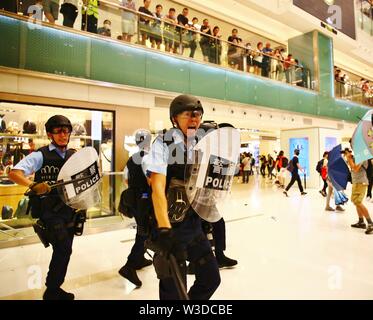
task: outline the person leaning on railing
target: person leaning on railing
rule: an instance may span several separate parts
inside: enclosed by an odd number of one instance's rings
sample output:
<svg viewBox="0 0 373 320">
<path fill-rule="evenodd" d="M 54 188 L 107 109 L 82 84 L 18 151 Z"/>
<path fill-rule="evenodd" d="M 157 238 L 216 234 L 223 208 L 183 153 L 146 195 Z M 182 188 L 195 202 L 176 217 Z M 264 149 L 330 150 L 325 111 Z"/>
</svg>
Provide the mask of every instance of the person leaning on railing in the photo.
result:
<svg viewBox="0 0 373 320">
<path fill-rule="evenodd" d="M 141 34 L 141 38 L 140 43 L 145 46 L 146 45 L 146 41 L 150 32 L 150 24 L 151 20 L 152 22 L 155 21 L 148 16 L 153 16 L 152 12 L 149 9 L 151 1 L 152 0 L 144 0 L 144 5 L 139 8 L 138 10 L 139 12 L 144 14 L 145 15 L 140 15 L 139 20 L 139 33 Z"/>
<path fill-rule="evenodd" d="M 176 52 L 176 50 L 177 46 L 175 45 L 176 29 L 177 20 L 176 19 L 176 11 L 174 8 L 170 8 L 167 15 L 164 18 L 165 23 L 164 24 L 163 36 L 165 45 L 165 51 L 168 52 Z"/>
<path fill-rule="evenodd" d="M 178 53 L 182 55 L 184 50 L 184 47 L 189 47 L 190 45 L 191 38 L 190 37 L 190 33 L 186 30 L 190 28 L 188 16 L 189 10 L 188 8 L 183 8 L 182 13 L 177 16 L 177 19 L 178 25 L 185 27 L 183 28 L 177 27 L 176 29 L 178 32 L 179 40 L 180 40 Z"/>
<path fill-rule="evenodd" d="M 200 31 L 201 26 L 198 23 L 198 19 L 197 17 L 193 17 L 192 22 L 190 26 L 190 32 L 189 30 L 190 38 L 190 53 L 189 57 L 192 58 L 194 58 L 195 52 L 197 48 L 197 45 L 198 33 L 194 31 Z"/>
<path fill-rule="evenodd" d="M 210 47 L 209 54 L 209 61 L 210 63 L 214 63 L 220 65 L 221 63 L 221 58 L 222 48 L 221 41 L 218 39 L 222 36 L 220 34 L 219 36 L 220 28 L 216 25 L 213 29 L 213 37 L 210 37 L 209 42 Z"/>
<path fill-rule="evenodd" d="M 258 42 L 257 44 L 257 48 L 256 48 L 253 60 L 254 68 L 254 74 L 259 75 L 261 74 L 262 63 L 263 57 L 262 52 L 263 48 L 263 44 L 262 42 Z"/>
<path fill-rule="evenodd" d="M 209 37 L 202 34 L 201 34 L 200 45 L 202 52 L 203 58 L 206 63 L 209 59 L 210 46 L 209 43 Z M 203 25 L 201 27 L 200 32 L 208 35 L 212 35 L 211 27 L 210 27 L 208 19 L 204 19 L 203 21 Z"/>
<path fill-rule="evenodd" d="M 130 10 L 136 11 L 136 6 L 133 0 L 122 0 L 122 6 L 128 9 L 130 9 L 128 10 L 122 10 L 122 37 L 124 41 L 131 42 L 132 37 L 135 33 L 136 27 L 135 29 L 136 19 L 137 17 L 135 13 L 131 12 Z"/>
<path fill-rule="evenodd" d="M 83 5 L 81 10 L 82 14 L 82 21 L 81 28 L 83 31 L 87 31 L 93 33 L 97 33 L 98 17 L 99 13 L 98 12 L 99 1 L 97 0 L 84 0 Z"/>
<path fill-rule="evenodd" d="M 159 51 L 162 43 L 162 36 L 161 27 L 163 15 L 162 13 L 163 7 L 163 6 L 159 4 L 157 5 L 156 6 L 156 10 L 153 14 L 157 19 L 154 20 L 152 24 L 152 30 L 151 34 L 149 38 L 151 42 L 151 47 L 155 49 L 155 45 Z"/>
</svg>

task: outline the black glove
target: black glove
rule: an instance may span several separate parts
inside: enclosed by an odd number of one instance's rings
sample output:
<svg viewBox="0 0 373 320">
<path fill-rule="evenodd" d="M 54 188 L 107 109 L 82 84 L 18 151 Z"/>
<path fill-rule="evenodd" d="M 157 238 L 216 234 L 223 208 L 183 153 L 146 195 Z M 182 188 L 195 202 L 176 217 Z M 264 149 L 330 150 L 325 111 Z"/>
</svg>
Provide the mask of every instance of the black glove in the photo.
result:
<svg viewBox="0 0 373 320">
<path fill-rule="evenodd" d="M 179 242 L 175 236 L 174 231 L 170 228 L 159 228 L 158 231 L 158 236 L 156 242 L 157 247 L 161 250 L 161 254 L 168 256 L 169 254 L 173 254 L 174 256 L 179 255 L 179 252 L 182 251 Z"/>
<path fill-rule="evenodd" d="M 51 191 L 51 187 L 45 182 L 39 182 L 41 183 L 35 182 L 29 186 L 29 189 L 34 193 L 37 195 L 42 195 L 47 194 Z"/>
</svg>

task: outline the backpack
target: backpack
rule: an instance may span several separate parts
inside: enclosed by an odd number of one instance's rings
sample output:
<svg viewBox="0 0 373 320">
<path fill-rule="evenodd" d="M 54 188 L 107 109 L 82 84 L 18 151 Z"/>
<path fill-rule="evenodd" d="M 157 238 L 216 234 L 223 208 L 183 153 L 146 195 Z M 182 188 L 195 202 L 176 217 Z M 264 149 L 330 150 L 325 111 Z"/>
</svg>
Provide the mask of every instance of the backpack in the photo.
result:
<svg viewBox="0 0 373 320">
<path fill-rule="evenodd" d="M 287 170 L 292 173 L 294 171 L 294 167 L 293 162 L 291 159 L 286 167 Z"/>
<path fill-rule="evenodd" d="M 133 218 L 136 213 L 136 193 L 134 189 L 132 188 L 128 188 L 121 193 L 120 200 L 118 207 L 118 211 L 125 216 L 129 218 Z"/>
<path fill-rule="evenodd" d="M 323 165 L 323 160 L 325 159 L 320 159 L 322 160 L 318 161 L 316 168 L 316 171 L 320 174 L 321 174 L 321 170 Z"/>
<path fill-rule="evenodd" d="M 288 158 L 287 158 L 283 156 L 282 159 L 281 164 L 281 168 L 287 168 L 287 167 L 289 163 L 289 162 Z"/>
</svg>

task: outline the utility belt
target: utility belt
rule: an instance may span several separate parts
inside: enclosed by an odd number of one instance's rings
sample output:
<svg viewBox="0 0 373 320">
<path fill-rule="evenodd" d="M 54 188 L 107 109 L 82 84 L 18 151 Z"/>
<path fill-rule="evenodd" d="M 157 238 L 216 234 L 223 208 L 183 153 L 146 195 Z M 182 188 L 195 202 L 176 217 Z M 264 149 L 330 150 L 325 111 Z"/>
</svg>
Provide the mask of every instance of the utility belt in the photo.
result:
<svg viewBox="0 0 373 320">
<path fill-rule="evenodd" d="M 129 187 L 121 193 L 120 200 L 118 207 L 118 211 L 125 216 L 129 218 L 133 218 L 137 214 L 138 208 L 138 202 L 141 201 L 151 201 L 150 197 L 150 193 L 148 189 L 138 188 Z M 149 206 L 151 205 L 150 203 Z"/>
<path fill-rule="evenodd" d="M 69 207 L 63 202 L 58 194 L 50 194 L 45 196 L 33 195 L 29 195 L 29 201 L 27 210 L 26 215 L 31 211 L 32 218 L 42 218 L 45 211 L 47 211 L 58 214 L 63 210 L 65 213 L 66 209 L 72 212 L 73 209 Z"/>
<path fill-rule="evenodd" d="M 179 223 L 184 221 L 191 206 L 186 193 L 186 187 L 185 189 L 186 184 L 184 180 L 176 179 L 177 178 L 172 178 L 169 185 L 167 192 L 168 212 L 170 223 L 175 224 Z"/>
<path fill-rule="evenodd" d="M 69 230 L 73 229 L 73 233 L 78 236 L 80 236 L 83 234 L 84 224 L 86 220 L 86 210 L 81 210 L 76 213 L 73 218 L 73 221 L 66 223 L 60 223 L 49 226 L 41 219 L 37 220 L 33 227 L 35 232 L 44 246 L 47 247 L 51 244 L 54 244 L 61 241 L 65 240 L 69 235 Z"/>
</svg>

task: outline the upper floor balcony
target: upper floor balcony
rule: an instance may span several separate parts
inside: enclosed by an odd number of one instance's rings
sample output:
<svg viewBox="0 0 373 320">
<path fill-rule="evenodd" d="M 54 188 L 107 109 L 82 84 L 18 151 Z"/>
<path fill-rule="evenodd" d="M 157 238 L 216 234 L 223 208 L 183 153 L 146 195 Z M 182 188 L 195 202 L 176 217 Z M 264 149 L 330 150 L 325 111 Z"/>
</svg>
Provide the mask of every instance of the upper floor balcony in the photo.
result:
<svg viewBox="0 0 373 320">
<path fill-rule="evenodd" d="M 334 99 L 332 48 L 331 39 L 317 32 L 309 33 L 289 40 L 288 49 L 284 44 L 275 43 L 274 47 L 265 40 L 263 46 L 257 43 L 250 44 L 233 33 L 228 41 L 221 38 L 219 26 L 210 27 L 207 20 L 201 26 L 196 23 L 182 23 L 182 17 L 171 16 L 159 18 L 149 12 L 142 13 L 102 0 L 98 9 L 89 1 L 80 19 L 83 31 L 71 28 L 75 23 L 64 20 L 64 26 L 43 22 L 36 17 L 36 12 L 32 11 L 29 17 L 0 12 L 0 33 L 3 35 L 0 40 L 0 66 L 23 69 L 126 85 L 182 93 L 188 93 L 218 99 L 334 118 L 355 121 L 357 116 L 365 112 L 365 108 L 357 104 Z M 98 25 L 100 20 L 104 23 L 102 27 Z"/>
</svg>

